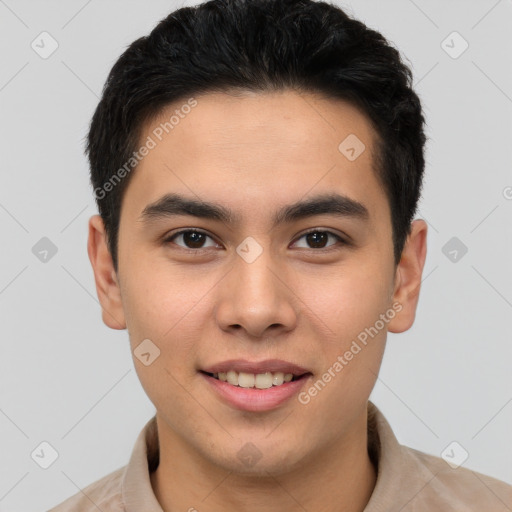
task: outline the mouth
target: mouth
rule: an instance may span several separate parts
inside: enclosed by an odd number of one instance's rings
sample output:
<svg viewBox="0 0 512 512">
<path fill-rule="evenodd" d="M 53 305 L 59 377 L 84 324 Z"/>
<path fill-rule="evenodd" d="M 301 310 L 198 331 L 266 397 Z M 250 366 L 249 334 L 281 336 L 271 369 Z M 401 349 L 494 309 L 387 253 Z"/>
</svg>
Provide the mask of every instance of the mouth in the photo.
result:
<svg viewBox="0 0 512 512">
<path fill-rule="evenodd" d="M 269 360 L 258 362 L 253 362 L 240 360 L 231 360 L 198 370 L 208 387 L 216 397 L 229 406 L 242 411 L 259 412 L 269 411 L 293 403 L 291 399 L 299 393 L 307 384 L 313 373 L 297 365 L 281 360 Z"/>
</svg>

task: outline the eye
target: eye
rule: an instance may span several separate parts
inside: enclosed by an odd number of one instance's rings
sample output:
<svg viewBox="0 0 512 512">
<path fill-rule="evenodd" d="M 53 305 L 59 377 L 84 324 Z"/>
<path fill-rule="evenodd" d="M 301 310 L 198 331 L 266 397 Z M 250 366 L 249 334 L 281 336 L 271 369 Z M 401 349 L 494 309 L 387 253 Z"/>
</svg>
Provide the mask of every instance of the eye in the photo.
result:
<svg viewBox="0 0 512 512">
<path fill-rule="evenodd" d="M 204 249 L 210 247 L 215 247 L 216 245 L 211 236 L 201 230 L 193 229 L 185 229 L 177 232 L 165 238 L 163 243 L 175 243 L 180 247 L 191 250 Z M 315 228 L 301 235 L 298 240 L 305 238 L 307 244 L 313 245 L 305 249 L 321 249 L 335 245 L 337 241 L 343 245 L 348 245 L 348 242 L 338 235 L 332 232 Z M 208 238 L 214 242 L 209 246 L 203 244 Z M 330 237 L 336 241 L 332 244 L 326 245 Z M 176 240 L 181 238 L 184 245 L 174 242 Z"/>
<path fill-rule="evenodd" d="M 322 230 L 315 228 L 303 234 L 298 240 L 306 237 L 306 243 L 314 245 L 311 247 L 305 247 L 308 249 L 320 249 L 334 245 L 336 243 L 325 246 L 330 236 L 335 239 L 343 245 L 349 244 L 340 236 L 336 234 L 329 231 Z"/>
<path fill-rule="evenodd" d="M 170 236 L 164 239 L 164 243 L 174 242 L 175 239 L 182 238 L 185 245 L 184 247 L 179 244 L 175 244 L 186 249 L 202 249 L 209 246 L 203 245 L 206 238 L 213 240 L 211 237 L 204 232 L 196 229 L 186 229 L 173 234 Z M 217 245 L 214 242 L 213 246 Z"/>
</svg>

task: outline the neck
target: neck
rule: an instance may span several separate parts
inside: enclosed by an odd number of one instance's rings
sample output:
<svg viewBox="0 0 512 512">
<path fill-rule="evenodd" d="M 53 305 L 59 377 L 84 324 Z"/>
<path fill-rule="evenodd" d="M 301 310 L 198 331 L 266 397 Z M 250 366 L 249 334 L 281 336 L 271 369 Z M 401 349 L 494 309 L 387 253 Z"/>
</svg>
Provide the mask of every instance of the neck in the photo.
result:
<svg viewBox="0 0 512 512">
<path fill-rule="evenodd" d="M 366 420 L 366 415 L 358 420 L 349 434 L 311 456 L 311 460 L 299 464 L 300 468 L 274 476 L 267 472 L 265 476 L 250 476 L 237 474 L 203 460 L 175 434 L 163 425 L 157 415 L 160 450 L 160 462 L 157 469 L 150 476 L 154 493 L 164 512 L 188 511 L 209 512 L 227 511 L 264 512 L 271 510 L 290 512 L 300 509 L 327 512 L 362 512 L 369 500 L 376 483 L 376 471 L 368 455 Z"/>
</svg>

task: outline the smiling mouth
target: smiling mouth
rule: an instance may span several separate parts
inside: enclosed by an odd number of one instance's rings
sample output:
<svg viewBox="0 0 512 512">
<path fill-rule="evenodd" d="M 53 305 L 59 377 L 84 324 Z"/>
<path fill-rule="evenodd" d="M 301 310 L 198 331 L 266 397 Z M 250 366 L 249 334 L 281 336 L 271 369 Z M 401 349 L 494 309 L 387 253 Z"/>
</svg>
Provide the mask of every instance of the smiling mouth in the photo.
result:
<svg viewBox="0 0 512 512">
<path fill-rule="evenodd" d="M 290 382 L 296 381 L 311 375 L 310 373 L 305 373 L 301 375 L 295 375 L 291 373 L 275 372 L 268 372 L 256 374 L 250 373 L 231 371 L 226 372 L 210 373 L 201 370 L 201 373 L 220 381 L 225 382 L 235 387 L 261 389 L 267 389 L 273 387 L 277 387 L 285 385 Z"/>
</svg>

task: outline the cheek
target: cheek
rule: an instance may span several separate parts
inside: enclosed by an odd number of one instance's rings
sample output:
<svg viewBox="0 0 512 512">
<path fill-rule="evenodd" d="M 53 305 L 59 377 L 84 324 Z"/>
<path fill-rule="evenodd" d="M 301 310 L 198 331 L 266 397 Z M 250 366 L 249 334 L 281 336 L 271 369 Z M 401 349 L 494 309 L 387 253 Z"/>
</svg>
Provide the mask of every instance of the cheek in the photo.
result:
<svg viewBox="0 0 512 512">
<path fill-rule="evenodd" d="M 315 312 L 325 322 L 332 331 L 331 335 L 342 342 L 348 338 L 357 336 L 358 333 L 376 322 L 381 314 L 389 308 L 392 295 L 393 285 L 389 270 L 384 268 L 378 263 L 373 265 L 369 262 L 355 262 L 354 264 L 335 270 L 330 277 L 323 280 L 322 291 L 317 293 L 317 297 L 310 302 L 314 305 Z"/>
<path fill-rule="evenodd" d="M 335 272 L 324 287 L 315 306 L 315 314 L 310 316 L 308 321 L 314 322 L 321 334 L 317 334 L 317 345 L 316 350 L 322 363 L 321 373 L 317 377 L 321 381 L 311 392 L 315 397 L 313 407 L 325 407 L 330 409 L 333 402 L 340 405 L 341 409 L 329 413 L 334 421 L 339 421 L 340 411 L 353 410 L 356 405 L 354 401 L 367 397 L 374 386 L 383 356 L 387 333 L 387 321 L 380 319 L 383 314 L 388 321 L 395 315 L 390 303 L 392 279 L 383 277 L 390 273 L 378 263 L 360 263 Z M 324 329 L 323 324 L 327 324 L 329 329 Z M 322 321 L 314 319 L 316 314 Z"/>
<path fill-rule="evenodd" d="M 182 325 L 188 321 L 188 317 L 195 314 L 196 308 L 201 307 L 201 302 L 210 287 L 209 281 L 198 275 L 199 273 L 173 265 L 169 262 L 162 262 L 158 259 L 153 259 L 141 256 L 128 271 L 124 283 L 122 294 L 123 306 L 127 319 L 127 323 L 131 333 L 161 341 L 166 340 L 184 332 Z"/>
<path fill-rule="evenodd" d="M 318 336 L 316 350 L 322 365 L 309 388 L 305 388 L 301 403 L 310 408 L 308 413 L 319 432 L 329 432 L 336 426 L 348 421 L 347 416 L 363 409 L 376 381 L 384 352 L 387 333 L 387 322 L 381 319 L 383 314 L 390 321 L 395 314 L 389 301 L 391 282 L 383 278 L 378 279 L 374 276 L 383 276 L 382 269 L 361 264 L 331 280 L 322 297 L 322 302 L 317 303 L 317 311 L 324 322 L 328 322 L 330 331 L 328 336 Z M 313 320 L 313 314 L 309 320 L 319 326 L 321 322 Z"/>
<path fill-rule="evenodd" d="M 159 385 L 158 381 L 170 382 L 169 372 L 175 375 L 192 372 L 195 360 L 197 340 L 201 338 L 204 327 L 198 317 L 204 314 L 205 301 L 204 296 L 208 289 L 206 283 L 204 290 L 192 285 L 189 279 L 175 272 L 171 275 L 169 269 L 141 264 L 136 266 L 123 283 L 122 297 L 132 353 L 139 378 L 151 397 L 151 392 L 147 387 L 155 388 Z M 137 347 L 148 338 L 159 350 L 159 356 L 151 366 L 146 367 L 135 359 Z"/>
<path fill-rule="evenodd" d="M 187 410 L 192 407 L 186 384 L 195 374 L 195 367 L 197 356 L 197 343 L 204 335 L 204 324 L 201 320 L 205 315 L 204 309 L 207 303 L 204 299 L 208 286 L 203 290 L 191 285 L 190 281 L 174 271 L 171 276 L 168 268 L 140 264 L 125 281 L 123 293 L 123 301 L 135 369 L 144 390 L 157 409 L 162 410 L 170 406 Z M 148 338 L 157 348 L 159 356 L 147 367 L 137 356 L 137 347 Z"/>
</svg>

